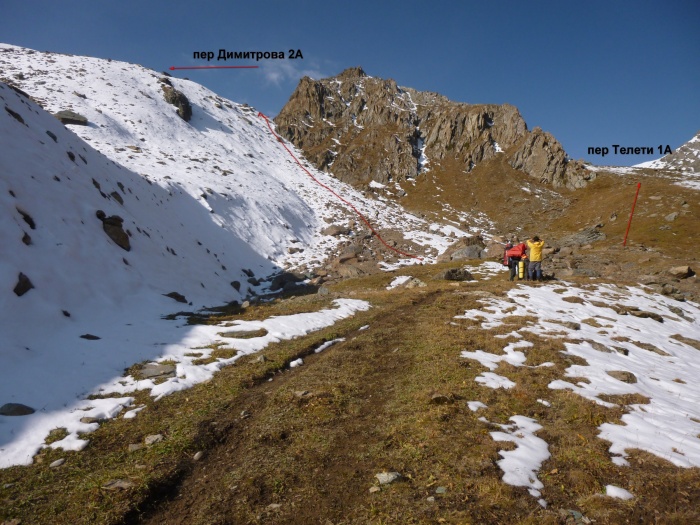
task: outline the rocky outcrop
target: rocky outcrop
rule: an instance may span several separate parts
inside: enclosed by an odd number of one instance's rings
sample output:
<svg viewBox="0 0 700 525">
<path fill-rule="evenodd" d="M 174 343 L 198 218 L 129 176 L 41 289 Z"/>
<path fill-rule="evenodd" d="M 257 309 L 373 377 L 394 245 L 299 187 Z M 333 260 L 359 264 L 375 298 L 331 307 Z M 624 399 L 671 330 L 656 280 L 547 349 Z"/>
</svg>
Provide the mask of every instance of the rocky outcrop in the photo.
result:
<svg viewBox="0 0 700 525">
<path fill-rule="evenodd" d="M 584 187 L 588 181 L 595 176 L 594 172 L 585 169 L 582 163 L 569 160 L 562 146 L 551 134 L 536 127 L 524 139 L 509 160 L 509 164 L 514 168 L 535 176 L 540 176 L 540 181 L 551 184 L 555 187 L 565 186 L 573 189 Z"/>
<path fill-rule="evenodd" d="M 318 81 L 304 77 L 286 105 L 275 119 L 278 133 L 302 149 L 308 159 L 320 169 L 332 172 L 337 178 L 355 185 L 366 185 L 373 181 L 385 184 L 414 178 L 427 170 L 439 170 L 444 165 L 457 166 L 468 172 L 478 165 L 504 155 L 511 166 L 555 187 L 579 188 L 596 175 L 584 169 L 580 163 L 569 160 L 561 145 L 550 134 L 536 128 L 531 133 L 516 107 L 509 105 L 480 104 L 476 105 L 454 102 L 439 94 L 400 87 L 394 81 L 369 77 L 360 67 L 344 70 L 340 75 Z"/>
<path fill-rule="evenodd" d="M 164 93 L 164 97 L 165 101 L 177 107 L 177 114 L 186 122 L 190 121 L 192 114 L 192 108 L 190 103 L 186 96 L 181 92 L 169 85 L 164 84 L 161 86 Z"/>
</svg>

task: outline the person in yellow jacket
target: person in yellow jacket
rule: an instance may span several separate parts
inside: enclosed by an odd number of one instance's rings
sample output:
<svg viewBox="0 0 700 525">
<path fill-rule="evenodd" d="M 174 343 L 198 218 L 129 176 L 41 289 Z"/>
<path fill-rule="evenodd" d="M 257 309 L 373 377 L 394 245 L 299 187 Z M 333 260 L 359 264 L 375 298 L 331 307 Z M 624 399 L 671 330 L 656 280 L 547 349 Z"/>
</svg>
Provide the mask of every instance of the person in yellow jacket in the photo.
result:
<svg viewBox="0 0 700 525">
<path fill-rule="evenodd" d="M 537 236 L 535 236 L 531 239 L 527 240 L 527 245 L 529 249 L 528 279 L 542 281 L 542 271 L 541 267 L 542 257 L 542 250 L 544 246 L 544 241 Z"/>
</svg>

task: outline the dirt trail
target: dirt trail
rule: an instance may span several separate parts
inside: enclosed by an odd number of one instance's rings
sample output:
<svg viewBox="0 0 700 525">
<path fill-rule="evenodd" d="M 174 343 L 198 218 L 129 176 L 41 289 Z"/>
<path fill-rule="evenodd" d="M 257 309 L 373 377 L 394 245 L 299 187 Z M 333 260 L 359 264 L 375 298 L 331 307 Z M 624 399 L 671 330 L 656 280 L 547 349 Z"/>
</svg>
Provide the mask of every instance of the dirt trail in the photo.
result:
<svg viewBox="0 0 700 525">
<path fill-rule="evenodd" d="M 273 380 L 253 386 L 231 401 L 229 411 L 209 423 L 221 440 L 172 487 L 154 498 L 140 516 L 132 515 L 124 524 L 268 523 L 339 523 L 352 514 L 352 509 L 363 505 L 375 475 L 383 466 L 376 463 L 376 452 L 384 447 L 385 436 L 377 430 L 386 425 L 385 402 L 396 394 L 395 386 L 414 365 L 412 355 L 398 351 L 412 334 L 400 327 L 414 322 L 419 307 L 435 299 L 436 294 L 425 294 L 412 304 L 383 311 L 372 322 L 372 330 L 380 329 L 382 340 L 366 346 L 354 340 L 360 331 L 343 335 L 348 339 L 319 354 L 312 354 L 305 358 L 304 366 L 274 376 Z"/>
</svg>

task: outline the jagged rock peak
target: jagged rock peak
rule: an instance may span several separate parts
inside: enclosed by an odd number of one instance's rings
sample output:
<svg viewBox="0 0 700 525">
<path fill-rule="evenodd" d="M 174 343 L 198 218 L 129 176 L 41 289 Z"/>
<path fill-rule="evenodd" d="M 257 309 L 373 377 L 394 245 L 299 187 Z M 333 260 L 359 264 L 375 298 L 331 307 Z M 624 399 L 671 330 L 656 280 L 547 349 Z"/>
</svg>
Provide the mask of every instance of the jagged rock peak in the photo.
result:
<svg viewBox="0 0 700 525">
<path fill-rule="evenodd" d="M 508 104 L 470 104 L 454 102 L 439 94 L 398 86 L 394 80 L 368 76 L 359 66 L 345 70 L 337 76 L 319 80 L 303 78 L 285 106 L 275 119 L 279 133 L 302 149 L 309 160 L 319 168 L 330 172 L 343 181 L 362 186 L 374 181 L 384 184 L 414 178 L 427 171 L 451 168 L 468 172 L 479 164 L 496 160 L 502 155 L 510 166 L 553 186 L 580 187 L 596 175 L 569 160 L 561 145 L 550 134 L 530 132 L 517 108 Z"/>
<path fill-rule="evenodd" d="M 341 72 L 336 78 L 339 79 L 352 79 L 366 77 L 368 76 L 360 65 L 355 67 L 348 68 Z"/>
</svg>

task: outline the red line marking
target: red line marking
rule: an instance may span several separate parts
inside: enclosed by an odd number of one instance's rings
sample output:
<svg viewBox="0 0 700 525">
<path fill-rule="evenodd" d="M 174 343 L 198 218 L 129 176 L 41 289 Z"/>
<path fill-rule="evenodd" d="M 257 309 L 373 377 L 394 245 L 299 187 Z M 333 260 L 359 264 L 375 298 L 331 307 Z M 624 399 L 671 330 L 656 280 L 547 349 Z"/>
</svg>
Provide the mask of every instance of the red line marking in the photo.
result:
<svg viewBox="0 0 700 525">
<path fill-rule="evenodd" d="M 259 111 L 258 116 L 264 118 L 271 133 L 284 148 L 288 152 L 303 171 L 316 183 L 328 191 L 352 209 L 357 214 L 370 230 L 386 248 L 402 255 L 423 261 L 421 257 L 408 253 L 402 251 L 389 245 L 379 234 L 361 212 L 350 202 L 342 197 L 332 189 L 315 178 L 302 164 L 284 142 L 282 138 L 275 133 L 270 124 L 268 117 L 260 112 Z"/>
<path fill-rule="evenodd" d="M 626 243 L 628 235 L 630 229 L 633 216 L 641 185 L 641 183 L 638 183 L 636 192 L 628 223 L 623 242 L 623 246 L 626 246 Z"/>
<path fill-rule="evenodd" d="M 178 67 L 172 66 L 168 69 L 173 70 L 196 69 L 237 69 L 256 68 L 260 67 L 256 65 L 254 66 L 248 65 L 246 66 L 198 66 Z"/>
</svg>

